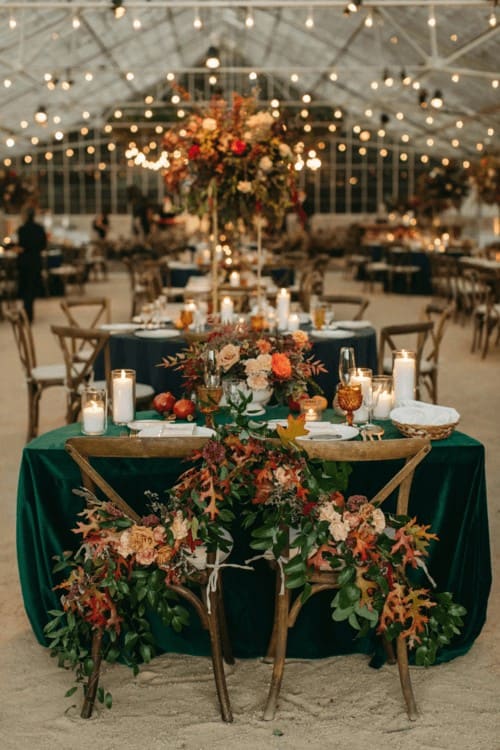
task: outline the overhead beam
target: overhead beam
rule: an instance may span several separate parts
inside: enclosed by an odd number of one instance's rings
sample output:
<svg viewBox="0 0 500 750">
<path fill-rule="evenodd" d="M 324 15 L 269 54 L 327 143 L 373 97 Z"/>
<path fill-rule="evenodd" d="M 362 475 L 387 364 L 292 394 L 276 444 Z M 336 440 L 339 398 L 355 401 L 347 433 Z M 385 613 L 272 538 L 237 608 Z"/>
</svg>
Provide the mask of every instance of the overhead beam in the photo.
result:
<svg viewBox="0 0 500 750">
<path fill-rule="evenodd" d="M 307 0 L 306 5 L 303 0 L 248 0 L 236 3 L 232 0 L 195 0 L 191 2 L 184 0 L 127 0 L 126 9 L 153 9 L 180 8 L 185 9 L 204 8 L 259 8 L 263 9 L 278 8 L 290 8 L 304 10 L 304 7 L 313 8 L 320 8 L 345 7 L 345 0 Z M 484 7 L 486 0 L 377 0 L 366 0 L 362 3 L 364 8 L 397 7 L 406 7 L 410 6 L 421 7 Z M 1 4 L 2 9 L 12 10 L 17 9 L 59 9 L 74 11 L 78 4 L 72 0 L 12 0 Z M 82 6 L 86 9 L 99 9 L 111 12 L 109 0 L 82 0 Z"/>
</svg>

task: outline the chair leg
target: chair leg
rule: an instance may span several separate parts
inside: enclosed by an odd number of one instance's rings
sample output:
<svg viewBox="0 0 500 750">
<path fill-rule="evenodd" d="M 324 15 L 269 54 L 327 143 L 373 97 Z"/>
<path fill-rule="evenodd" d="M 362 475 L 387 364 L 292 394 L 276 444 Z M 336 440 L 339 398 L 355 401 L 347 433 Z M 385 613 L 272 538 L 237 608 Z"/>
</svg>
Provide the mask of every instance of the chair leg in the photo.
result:
<svg viewBox="0 0 500 750">
<path fill-rule="evenodd" d="M 275 601 L 273 627 L 266 654 L 262 661 L 265 663 L 273 663 L 275 656 L 278 626 L 278 615 L 277 610 L 280 598 L 281 581 L 277 571 L 275 578 Z"/>
<path fill-rule="evenodd" d="M 397 652 L 397 659 L 401 686 L 407 709 L 408 716 L 411 721 L 415 721 L 418 717 L 418 711 L 411 683 L 408 664 L 408 656 L 406 640 L 399 635 L 396 646 Z"/>
<path fill-rule="evenodd" d="M 35 386 L 28 384 L 28 427 L 27 442 L 38 436 L 39 414 L 39 406 L 41 395 L 41 390 Z"/>
<path fill-rule="evenodd" d="M 94 666 L 91 674 L 86 685 L 84 702 L 82 707 L 81 718 L 86 719 L 91 717 L 95 701 L 98 686 L 102 654 L 101 648 L 102 644 L 103 632 L 101 628 L 94 631 L 91 649 L 91 656 Z"/>
<path fill-rule="evenodd" d="M 211 654 L 217 693 L 220 707 L 221 717 L 226 723 L 231 723 L 233 718 L 227 688 L 222 655 L 221 636 L 219 629 L 220 613 L 218 610 L 218 598 L 216 593 L 209 592 L 211 611 L 208 615 L 208 621 L 211 646 Z"/>
<path fill-rule="evenodd" d="M 264 710 L 263 719 L 269 721 L 274 719 L 284 671 L 287 645 L 288 627 L 288 620 L 290 597 L 290 590 L 286 588 L 284 594 L 278 596 L 278 600 L 275 611 L 275 616 L 277 620 L 275 653 L 271 683 L 266 704 Z"/>
<path fill-rule="evenodd" d="M 229 635 L 225 610 L 223 592 L 222 581 L 220 577 L 219 578 L 217 589 L 217 601 L 218 623 L 220 634 L 223 658 L 226 664 L 233 665 L 235 662 L 233 654 L 231 641 Z"/>
</svg>

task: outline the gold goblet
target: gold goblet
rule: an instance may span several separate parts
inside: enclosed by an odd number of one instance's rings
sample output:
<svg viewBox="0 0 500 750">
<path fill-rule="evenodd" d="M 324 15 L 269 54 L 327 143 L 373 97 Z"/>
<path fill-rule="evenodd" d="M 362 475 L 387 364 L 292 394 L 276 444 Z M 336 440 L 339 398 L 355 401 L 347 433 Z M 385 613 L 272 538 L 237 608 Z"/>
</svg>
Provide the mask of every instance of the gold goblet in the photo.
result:
<svg viewBox="0 0 500 750">
<path fill-rule="evenodd" d="M 344 385 L 340 384 L 337 390 L 338 406 L 346 412 L 346 421 L 347 425 L 352 426 L 353 422 L 353 412 L 361 407 L 363 400 L 362 390 L 360 385 Z"/>
<path fill-rule="evenodd" d="M 205 425 L 213 429 L 214 425 L 213 414 L 219 409 L 219 405 L 223 392 L 222 386 L 204 386 L 206 385 L 197 387 L 197 398 L 199 411 L 205 415 Z"/>
</svg>

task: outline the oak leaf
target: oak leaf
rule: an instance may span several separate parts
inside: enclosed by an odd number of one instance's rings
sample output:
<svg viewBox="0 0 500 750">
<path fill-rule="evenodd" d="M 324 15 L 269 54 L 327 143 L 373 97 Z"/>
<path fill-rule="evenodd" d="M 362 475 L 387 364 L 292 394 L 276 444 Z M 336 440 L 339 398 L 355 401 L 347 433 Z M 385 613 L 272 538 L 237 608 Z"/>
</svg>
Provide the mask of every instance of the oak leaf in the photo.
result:
<svg viewBox="0 0 500 750">
<path fill-rule="evenodd" d="M 281 425 L 277 426 L 278 435 L 283 445 L 288 446 L 295 442 L 296 438 L 309 434 L 309 431 L 305 427 L 305 414 L 299 415 L 296 419 L 292 414 L 288 414 L 288 423 L 286 428 Z"/>
</svg>

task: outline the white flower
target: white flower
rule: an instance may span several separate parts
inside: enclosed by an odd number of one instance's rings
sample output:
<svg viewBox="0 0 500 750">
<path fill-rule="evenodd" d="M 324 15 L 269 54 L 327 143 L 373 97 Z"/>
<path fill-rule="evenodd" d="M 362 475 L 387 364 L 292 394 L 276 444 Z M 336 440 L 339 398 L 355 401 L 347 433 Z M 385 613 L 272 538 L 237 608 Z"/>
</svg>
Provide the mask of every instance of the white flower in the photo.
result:
<svg viewBox="0 0 500 750">
<path fill-rule="evenodd" d="M 349 527 L 345 524 L 340 521 L 330 523 L 329 528 L 330 533 L 335 541 L 342 541 L 346 539 L 348 535 Z"/>
<path fill-rule="evenodd" d="M 246 194 L 252 192 L 252 184 L 250 181 L 246 181 L 242 180 L 237 183 L 237 190 L 241 192 Z"/>
<path fill-rule="evenodd" d="M 293 155 L 291 149 L 288 144 L 282 142 L 279 146 L 279 153 L 282 158 L 289 158 Z"/>
<path fill-rule="evenodd" d="M 371 521 L 376 533 L 381 533 L 384 531 L 386 523 L 385 519 L 385 515 L 381 509 L 378 508 L 373 511 Z"/>
<path fill-rule="evenodd" d="M 268 172 L 272 169 L 273 165 L 273 163 L 271 159 L 267 156 L 263 156 L 260 160 L 259 163 L 259 167 L 262 171 L 267 173 Z"/>
<path fill-rule="evenodd" d="M 126 530 L 120 535 L 119 544 L 117 548 L 118 554 L 125 558 L 132 554 L 133 550 L 130 543 L 131 541 L 131 534 L 129 530 Z"/>
<path fill-rule="evenodd" d="M 258 140 L 266 137 L 274 122 L 273 116 L 269 112 L 261 111 L 249 117 L 246 124 L 251 131 L 255 131 L 255 138 Z"/>
<path fill-rule="evenodd" d="M 319 511 L 319 521 L 327 521 L 330 523 L 338 523 L 342 522 L 342 518 L 340 514 L 335 510 L 332 503 L 327 502 L 321 505 Z"/>
<path fill-rule="evenodd" d="M 268 385 L 268 380 L 265 374 L 261 371 L 248 375 L 247 380 L 248 387 L 254 390 L 262 390 L 267 389 Z"/>
<path fill-rule="evenodd" d="M 213 131 L 217 129 L 217 123 L 215 119 L 210 117 L 205 117 L 202 121 L 202 128 L 208 131 Z"/>
<path fill-rule="evenodd" d="M 172 523 L 171 528 L 173 535 L 175 540 L 182 540 L 186 538 L 188 534 L 189 530 L 189 524 L 187 520 L 183 518 L 182 511 L 176 511 L 175 517 Z"/>
<path fill-rule="evenodd" d="M 269 354 L 259 354 L 255 360 L 257 364 L 259 369 L 265 372 L 271 371 L 272 363 L 272 356 Z"/>
</svg>

